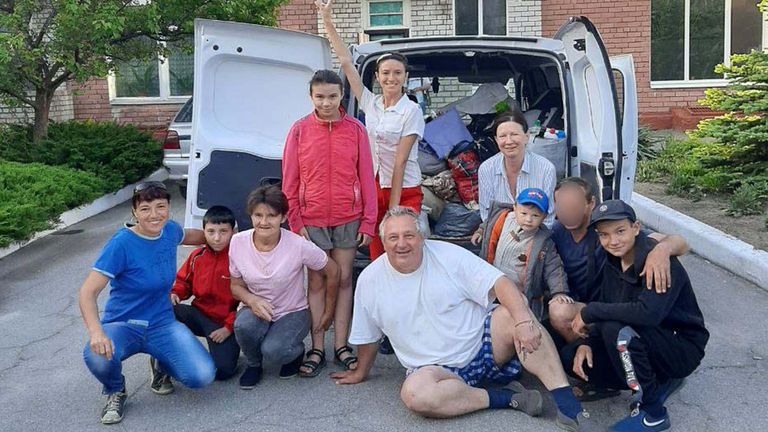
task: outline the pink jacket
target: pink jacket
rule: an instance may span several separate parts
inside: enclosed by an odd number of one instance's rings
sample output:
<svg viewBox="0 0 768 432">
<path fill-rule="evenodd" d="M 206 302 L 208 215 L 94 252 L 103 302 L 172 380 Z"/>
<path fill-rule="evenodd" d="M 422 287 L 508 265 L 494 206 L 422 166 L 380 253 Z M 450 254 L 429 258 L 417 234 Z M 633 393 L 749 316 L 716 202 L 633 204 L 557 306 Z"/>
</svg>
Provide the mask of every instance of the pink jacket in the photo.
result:
<svg viewBox="0 0 768 432">
<path fill-rule="evenodd" d="M 331 122 L 320 120 L 314 112 L 297 121 L 288 133 L 282 160 L 282 188 L 289 201 L 288 220 L 291 230 L 297 233 L 305 226 L 324 227 L 335 227 L 357 220 L 361 221 L 358 232 L 373 236 L 377 214 L 377 198 L 370 146 L 366 129 L 361 123 L 340 109 L 342 116 L 339 120 Z"/>
</svg>

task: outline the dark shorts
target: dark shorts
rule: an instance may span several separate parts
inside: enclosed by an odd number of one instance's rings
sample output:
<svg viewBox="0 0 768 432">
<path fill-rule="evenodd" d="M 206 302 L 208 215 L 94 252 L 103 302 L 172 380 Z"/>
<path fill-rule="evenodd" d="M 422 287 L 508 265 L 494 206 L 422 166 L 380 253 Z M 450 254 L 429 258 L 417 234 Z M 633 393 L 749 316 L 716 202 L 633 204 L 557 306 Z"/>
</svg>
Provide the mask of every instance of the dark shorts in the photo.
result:
<svg viewBox="0 0 768 432">
<path fill-rule="evenodd" d="M 312 242 L 325 251 L 338 248 L 357 248 L 358 245 L 357 238 L 360 222 L 361 221 L 357 220 L 340 226 L 332 227 L 319 227 L 305 226 Z"/>
<path fill-rule="evenodd" d="M 486 317 L 484 323 L 484 328 L 481 347 L 476 356 L 465 366 L 461 368 L 442 366 L 446 369 L 456 374 L 464 380 L 468 385 L 476 387 L 484 382 L 492 382 L 502 384 L 506 384 L 515 379 L 519 378 L 522 369 L 522 365 L 516 357 L 505 364 L 500 366 L 496 365 L 493 358 L 493 351 L 491 337 L 491 312 Z"/>
</svg>

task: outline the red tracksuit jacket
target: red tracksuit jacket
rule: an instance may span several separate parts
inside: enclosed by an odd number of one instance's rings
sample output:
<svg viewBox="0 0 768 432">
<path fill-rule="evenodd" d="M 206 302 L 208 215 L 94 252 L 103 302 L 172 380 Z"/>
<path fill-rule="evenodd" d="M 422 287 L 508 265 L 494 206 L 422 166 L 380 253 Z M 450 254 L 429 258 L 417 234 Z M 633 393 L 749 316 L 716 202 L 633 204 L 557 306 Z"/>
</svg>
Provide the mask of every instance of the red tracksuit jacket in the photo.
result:
<svg viewBox="0 0 768 432">
<path fill-rule="evenodd" d="M 228 247 L 217 253 L 207 246 L 194 250 L 179 270 L 172 291 L 183 301 L 195 295 L 192 305 L 197 308 L 208 318 L 233 332 L 233 327 L 239 302 L 233 298 L 230 288 L 230 281 Z"/>
</svg>

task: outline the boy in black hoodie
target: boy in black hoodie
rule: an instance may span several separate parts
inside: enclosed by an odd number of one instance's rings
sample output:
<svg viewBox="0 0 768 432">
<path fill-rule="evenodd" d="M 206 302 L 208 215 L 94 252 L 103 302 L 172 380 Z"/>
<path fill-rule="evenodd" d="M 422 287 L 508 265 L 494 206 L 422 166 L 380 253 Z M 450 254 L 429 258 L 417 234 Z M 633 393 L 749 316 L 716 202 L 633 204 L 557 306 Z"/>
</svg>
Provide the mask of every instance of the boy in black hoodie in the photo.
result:
<svg viewBox="0 0 768 432">
<path fill-rule="evenodd" d="M 573 321 L 573 330 L 583 338 L 564 348 L 562 354 L 565 370 L 572 369 L 575 374 L 599 387 L 616 388 L 629 388 L 635 392 L 637 402 L 629 416 L 612 426 L 610 430 L 617 432 L 667 430 L 671 424 L 664 403 L 669 395 L 682 384 L 682 380 L 693 372 L 701 362 L 709 336 L 686 271 L 674 256 L 671 260 L 672 286 L 664 295 L 645 288 L 645 278 L 640 276 L 647 255 L 656 242 L 642 233 L 633 208 L 619 200 L 609 200 L 596 207 L 592 214 L 590 228 L 596 230 L 602 246 L 608 253 L 607 264 L 603 267 L 602 282 L 597 300 L 585 306 Z"/>
</svg>

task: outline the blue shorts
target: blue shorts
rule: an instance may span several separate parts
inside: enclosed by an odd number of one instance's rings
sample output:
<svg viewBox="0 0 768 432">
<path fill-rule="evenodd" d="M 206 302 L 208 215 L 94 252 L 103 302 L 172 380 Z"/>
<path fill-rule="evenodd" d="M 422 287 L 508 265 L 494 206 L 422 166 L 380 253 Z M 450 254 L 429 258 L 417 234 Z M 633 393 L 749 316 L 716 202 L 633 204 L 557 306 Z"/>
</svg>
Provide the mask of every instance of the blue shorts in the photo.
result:
<svg viewBox="0 0 768 432">
<path fill-rule="evenodd" d="M 494 363 L 491 336 L 491 313 L 489 313 L 484 320 L 484 325 L 481 348 L 475 357 L 465 366 L 461 368 L 441 366 L 461 377 L 468 385 L 475 387 L 484 382 L 492 382 L 505 385 L 515 379 L 519 378 L 522 368 L 521 362 L 515 357 L 504 365 L 498 366 Z"/>
</svg>

